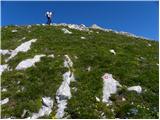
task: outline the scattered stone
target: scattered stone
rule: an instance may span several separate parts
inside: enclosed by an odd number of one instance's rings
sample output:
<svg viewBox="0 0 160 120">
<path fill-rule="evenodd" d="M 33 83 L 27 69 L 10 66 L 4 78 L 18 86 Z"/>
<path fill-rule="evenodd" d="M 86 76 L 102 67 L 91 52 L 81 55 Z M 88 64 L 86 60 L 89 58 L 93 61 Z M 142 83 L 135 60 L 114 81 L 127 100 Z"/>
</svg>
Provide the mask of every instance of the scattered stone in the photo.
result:
<svg viewBox="0 0 160 120">
<path fill-rule="evenodd" d="M 109 102 L 108 104 L 107 102 L 106 106 L 110 106 Z"/>
<path fill-rule="evenodd" d="M 0 105 L 3 105 L 9 102 L 9 98 L 4 98 L 6 99 L 0 100 Z"/>
<path fill-rule="evenodd" d="M 89 31 L 89 30 L 85 25 L 81 24 L 82 25 L 70 24 L 66 24 L 66 27 L 67 25 L 70 29 L 74 29 L 82 31 Z"/>
<path fill-rule="evenodd" d="M 73 67 L 73 63 L 69 57 L 68 55 L 64 55 L 65 59 L 64 60 L 64 67 L 71 68 L 69 67 Z"/>
<path fill-rule="evenodd" d="M 91 66 L 88 66 L 87 69 L 87 71 L 91 71 Z"/>
<path fill-rule="evenodd" d="M 91 27 L 92 29 L 96 29 L 105 30 L 103 28 L 95 24 L 94 23 Z"/>
<path fill-rule="evenodd" d="M 78 59 L 78 57 L 76 56 L 73 57 L 76 59 Z"/>
<path fill-rule="evenodd" d="M 122 96 L 122 101 L 126 101 L 127 100 L 123 97 Z"/>
<path fill-rule="evenodd" d="M 99 102 L 100 102 L 100 100 L 97 96 L 96 98 L 96 101 Z"/>
<path fill-rule="evenodd" d="M 12 54 L 11 53 L 11 51 L 9 50 L 4 50 L 0 49 L 0 55 Z"/>
<path fill-rule="evenodd" d="M 147 89 L 144 89 L 144 92 L 147 92 Z"/>
<path fill-rule="evenodd" d="M 13 33 L 17 32 L 17 30 L 12 30 Z"/>
<path fill-rule="evenodd" d="M 106 118 L 104 114 L 104 112 L 103 113 L 102 111 L 101 116 L 104 120 Z"/>
<path fill-rule="evenodd" d="M 69 71 L 63 74 L 63 81 L 61 85 L 57 91 L 56 95 L 57 95 L 58 100 L 60 100 L 62 99 L 60 98 L 66 96 L 64 97 L 70 99 L 71 98 L 71 94 L 69 84 L 70 86 L 70 81 L 74 81 L 75 80 L 73 74 L 72 75 L 70 71 Z"/>
<path fill-rule="evenodd" d="M 62 119 L 65 113 L 64 110 L 67 106 L 67 100 L 71 98 L 70 82 L 72 81 L 76 81 L 75 80 L 73 72 L 70 71 L 70 68 L 72 68 L 73 64 L 73 63 L 69 57 L 68 55 L 65 55 L 64 63 L 64 67 L 67 67 L 69 70 L 69 71 L 63 74 L 63 81 L 59 88 L 58 89 L 56 93 L 56 98 L 58 105 L 57 114 L 56 112 L 55 118 L 61 119 L 61 117 Z"/>
<path fill-rule="evenodd" d="M 29 25 L 28 24 L 27 28 L 31 28 L 33 26 Z"/>
<path fill-rule="evenodd" d="M 136 91 L 137 93 L 141 93 L 142 91 L 142 90 L 141 86 L 133 86 L 126 89 L 129 91 Z"/>
<path fill-rule="evenodd" d="M 140 108 L 143 108 L 141 105 Z"/>
<path fill-rule="evenodd" d="M 77 89 L 76 87 L 75 87 L 72 88 L 76 93 Z"/>
<path fill-rule="evenodd" d="M 7 119 L 16 119 L 16 117 L 12 116 L 8 118 L 4 118 Z"/>
<path fill-rule="evenodd" d="M 24 109 L 22 114 L 21 117 L 22 118 L 24 118 L 26 114 L 28 111 L 29 110 Z"/>
<path fill-rule="evenodd" d="M 67 76 L 68 74 L 65 75 L 63 75 L 63 79 L 64 79 L 61 85 L 57 91 L 56 94 L 56 98 L 58 105 L 58 109 L 56 114 L 56 118 L 60 119 L 61 118 L 63 117 L 65 113 L 64 114 L 64 110 L 67 106 L 67 100 L 71 98 L 71 96 L 70 85 L 69 87 L 71 79 L 70 76 Z"/>
<path fill-rule="evenodd" d="M 43 105 L 48 106 L 46 107 L 50 107 L 53 106 L 53 102 L 50 97 L 42 97 L 42 101 Z"/>
<path fill-rule="evenodd" d="M 152 46 L 149 42 L 148 45 L 149 47 Z"/>
<path fill-rule="evenodd" d="M 112 49 L 109 51 L 114 54 L 115 56 L 116 54 L 116 52 Z"/>
<path fill-rule="evenodd" d="M 134 115 L 137 115 L 138 111 L 136 108 L 132 108 L 131 110 L 130 108 L 130 113 Z"/>
<path fill-rule="evenodd" d="M 144 57 L 140 57 L 141 60 L 145 60 L 145 58 Z"/>
<path fill-rule="evenodd" d="M 8 64 L 3 64 L 5 65 L 0 65 L 0 77 L 4 71 L 8 69 Z"/>
<path fill-rule="evenodd" d="M 87 39 L 85 37 L 81 37 L 81 39 Z"/>
<path fill-rule="evenodd" d="M 23 85 L 21 88 L 22 93 L 24 91 L 25 87 Z"/>
<path fill-rule="evenodd" d="M 4 88 L 0 91 L 2 92 L 6 92 L 7 90 L 8 89 Z"/>
<path fill-rule="evenodd" d="M 14 57 L 20 52 L 27 52 L 30 48 L 31 44 L 37 41 L 37 39 L 33 39 L 29 41 L 23 43 L 14 50 L 11 52 L 11 56 L 7 59 L 6 58 L 6 62 L 7 62 Z"/>
<path fill-rule="evenodd" d="M 50 55 L 47 56 L 53 58 L 55 57 L 54 54 L 52 54 Z"/>
<path fill-rule="evenodd" d="M 114 112 L 114 110 L 115 109 L 111 108 L 111 111 Z"/>
<path fill-rule="evenodd" d="M 26 38 L 27 37 L 23 37 L 22 40 L 25 40 Z"/>
<path fill-rule="evenodd" d="M 22 90 L 17 90 L 16 93 L 20 93 L 21 91 Z"/>
<path fill-rule="evenodd" d="M 13 69 L 12 68 L 8 68 L 7 71 L 13 71 Z"/>
<path fill-rule="evenodd" d="M 140 105 L 137 105 L 137 107 L 140 107 Z"/>
<path fill-rule="evenodd" d="M 52 111 L 53 104 L 53 100 L 49 97 L 42 97 L 42 104 L 43 104 L 38 113 L 33 113 L 31 119 L 36 119 L 40 117 L 47 116 L 49 116 Z"/>
<path fill-rule="evenodd" d="M 17 84 L 20 84 L 20 81 L 17 81 Z"/>
<path fill-rule="evenodd" d="M 39 62 L 41 57 L 42 57 L 46 56 L 42 54 L 43 55 L 37 55 L 33 57 L 35 58 L 27 59 L 22 61 L 17 65 L 16 70 L 24 70 L 35 65 L 35 63 Z"/>
<path fill-rule="evenodd" d="M 128 115 L 130 115 L 130 112 L 127 112 Z"/>
<path fill-rule="evenodd" d="M 18 41 L 21 41 L 27 39 L 25 38 L 27 37 L 23 37 L 23 38 Z"/>
<path fill-rule="evenodd" d="M 63 28 L 62 31 L 66 34 L 72 34 L 72 32 L 71 32 L 65 28 Z"/>
</svg>

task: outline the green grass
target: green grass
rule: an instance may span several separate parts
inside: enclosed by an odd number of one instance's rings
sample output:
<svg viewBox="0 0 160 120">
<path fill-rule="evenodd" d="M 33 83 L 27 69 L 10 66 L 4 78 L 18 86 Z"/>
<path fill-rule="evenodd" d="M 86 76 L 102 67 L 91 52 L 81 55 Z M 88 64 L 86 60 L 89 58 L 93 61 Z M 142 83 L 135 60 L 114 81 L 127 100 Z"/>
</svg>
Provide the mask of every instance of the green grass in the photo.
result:
<svg viewBox="0 0 160 120">
<path fill-rule="evenodd" d="M 157 67 L 158 59 L 158 42 L 138 38 L 128 37 L 123 35 L 119 35 L 112 32 L 105 32 L 100 30 L 92 30 L 92 33 L 70 29 L 66 27 L 70 32 L 71 30 L 73 34 L 64 34 L 61 30 L 64 26 L 35 26 L 35 25 L 30 28 L 23 26 L 18 27 L 14 26 L 10 26 L 6 28 L 2 27 L 1 46 L 2 49 L 14 49 L 19 45 L 24 42 L 37 37 L 37 42 L 33 43 L 30 50 L 26 53 L 20 53 L 7 63 L 14 70 L 3 72 L 1 81 L 2 87 L 6 87 L 8 91 L 0 93 L 2 98 L 9 97 L 10 101 L 6 104 L 1 106 L 2 107 L 1 114 L 2 118 L 13 116 L 20 119 L 24 109 L 26 109 L 31 112 L 37 112 L 41 106 L 41 98 L 44 96 L 50 96 L 54 101 L 53 111 L 49 117 L 43 117 L 46 118 L 50 118 L 54 116 L 57 108 L 55 96 L 56 92 L 62 81 L 62 76 L 66 70 L 63 66 L 63 59 L 65 54 L 68 54 L 74 63 L 74 73 L 76 78 L 76 82 L 71 83 L 71 87 L 76 87 L 77 91 L 72 90 L 72 98 L 68 102 L 67 108 L 65 109 L 67 118 L 103 118 L 104 115 L 107 118 L 159 118 L 158 114 L 159 110 L 159 96 L 158 65 Z M 112 74 L 114 78 L 119 81 L 122 86 L 129 86 L 140 85 L 144 91 L 140 94 L 126 91 L 126 88 L 120 89 L 118 93 L 112 96 L 113 103 L 110 107 L 104 103 L 96 101 L 95 96 L 99 97 L 102 100 L 103 81 L 101 77 L 107 72 Z M 33 67 L 20 71 L 15 70 L 15 68 L 22 60 L 34 57 L 36 54 L 54 54 L 55 58 L 42 57 L 40 62 Z M 132 107 L 138 109 L 138 113 L 135 115 L 128 113 Z M 1 56 L 1 63 L 5 64 L 4 60 L 9 56 Z M 116 51 L 116 55 L 111 54 L 108 50 L 113 49 Z M 17 29 L 18 33 L 11 33 L 12 29 Z M 91 66 L 91 71 L 89 72 L 86 70 L 88 66 Z M 139 108 L 137 105 L 145 106 L 146 108 Z M 126 97 L 126 101 L 121 100 L 122 97 Z M 82 41 L 81 36 L 87 37 Z M 25 36 L 26 40 L 20 40 Z M 141 61 L 140 56 L 145 59 Z M 74 59 L 76 55 L 79 59 Z M 17 92 L 23 88 L 25 90 Z M 152 44 L 149 48 L 148 43 Z M 114 112 L 110 110 L 114 108 Z M 17 84 L 18 80 L 21 83 Z M 32 32 L 28 32 L 29 29 Z M 95 33 L 99 31 L 99 34 Z M 149 110 L 145 109 L 149 108 Z"/>
</svg>

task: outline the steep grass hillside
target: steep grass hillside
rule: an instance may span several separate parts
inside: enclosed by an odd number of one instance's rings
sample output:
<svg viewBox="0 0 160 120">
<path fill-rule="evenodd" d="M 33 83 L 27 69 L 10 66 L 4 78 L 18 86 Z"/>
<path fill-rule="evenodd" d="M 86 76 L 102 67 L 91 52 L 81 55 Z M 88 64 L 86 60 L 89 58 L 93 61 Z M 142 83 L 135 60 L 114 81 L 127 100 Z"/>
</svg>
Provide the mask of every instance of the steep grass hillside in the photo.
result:
<svg viewBox="0 0 160 120">
<path fill-rule="evenodd" d="M 1 101 L 8 97 L 9 101 L 5 104 L 1 105 L 1 118 L 26 118 L 31 117 L 33 113 L 37 113 L 42 106 L 42 96 L 50 97 L 53 101 L 53 106 L 50 114 L 39 117 L 40 118 L 56 118 L 56 114 L 58 107 L 56 96 L 56 93 L 63 80 L 62 75 L 69 69 L 63 66 L 64 59 L 64 55 L 68 55 L 73 63 L 72 73 L 74 73 L 75 81 L 70 83 L 70 88 L 72 96 L 67 102 L 66 108 L 64 109 L 65 113 L 62 118 L 159 118 L 159 76 L 158 45 L 157 41 L 146 40 L 141 38 L 137 38 L 119 34 L 112 31 L 105 31 L 98 29 L 89 28 L 89 31 L 83 31 L 68 28 L 67 26 L 59 25 L 53 25 L 49 26 L 45 25 L 34 25 L 30 26 L 12 26 L 2 27 L 1 42 L 1 49 L 13 50 L 23 43 L 32 39 L 37 39 L 37 41 L 31 44 L 30 49 L 26 52 L 20 52 L 7 62 L 5 60 L 11 55 L 1 55 L 1 64 L 8 64 L 8 68 L 2 73 L 1 80 Z M 117 92 L 113 94 L 112 93 L 109 99 L 113 102 L 110 105 L 102 101 L 103 93 L 103 81 L 102 76 L 106 73 L 112 74 L 112 77 L 120 83 L 122 87 L 118 87 Z M 36 55 L 40 55 L 40 54 L 47 55 L 40 58 L 40 61 L 35 63 L 35 65 L 24 70 L 15 70 L 16 66 L 23 60 L 32 58 Z M 127 88 L 133 86 L 141 86 L 143 92 L 139 93 L 135 91 L 128 91 Z M 73 33 L 64 33 L 64 27 L 69 31 Z M 54 58 L 46 56 L 54 54 Z M 18 31 L 11 31 L 16 30 Z"/>
</svg>

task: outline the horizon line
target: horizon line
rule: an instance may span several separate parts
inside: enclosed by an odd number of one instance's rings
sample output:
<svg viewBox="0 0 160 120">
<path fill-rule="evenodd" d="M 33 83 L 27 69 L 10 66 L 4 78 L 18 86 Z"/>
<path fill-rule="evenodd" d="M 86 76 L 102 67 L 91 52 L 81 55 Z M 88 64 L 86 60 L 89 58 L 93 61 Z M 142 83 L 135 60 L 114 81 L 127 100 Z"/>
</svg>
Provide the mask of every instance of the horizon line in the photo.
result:
<svg viewBox="0 0 160 120">
<path fill-rule="evenodd" d="M 95 23 L 90 26 L 86 26 L 86 25 L 82 23 L 83 24 L 79 24 L 67 23 L 52 23 L 51 26 L 53 26 L 55 24 L 59 25 L 58 24 L 60 25 L 65 24 L 70 25 L 68 24 L 75 25 L 84 25 L 88 28 L 91 28 L 92 25 L 96 25 L 101 28 L 103 28 L 100 30 L 106 30 L 104 29 L 108 30 L 107 29 L 113 32 L 118 32 L 120 34 L 122 32 L 127 33 L 133 35 L 132 37 L 146 39 L 146 40 L 157 41 L 159 42 L 159 38 L 158 40 L 154 39 L 139 35 L 134 34 L 134 33 L 123 31 L 122 30 L 118 31 L 114 29 L 110 28 L 102 27 L 96 24 Z M 21 27 L 31 25 L 39 25 L 37 24 L 42 25 L 44 24 L 47 25 L 46 23 L 34 23 L 36 24 L 32 23 L 34 24 L 19 24 L 21 25 L 16 24 L 2 25 L 0 25 L 0 27 L 13 26 L 20 26 Z"/>
</svg>

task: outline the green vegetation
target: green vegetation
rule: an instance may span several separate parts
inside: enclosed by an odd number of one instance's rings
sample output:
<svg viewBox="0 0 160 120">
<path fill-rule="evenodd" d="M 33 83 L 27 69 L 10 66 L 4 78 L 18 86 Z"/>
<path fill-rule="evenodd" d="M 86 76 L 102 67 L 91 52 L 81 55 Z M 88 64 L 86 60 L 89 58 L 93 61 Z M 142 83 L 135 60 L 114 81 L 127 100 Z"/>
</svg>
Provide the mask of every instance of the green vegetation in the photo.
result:
<svg viewBox="0 0 160 120">
<path fill-rule="evenodd" d="M 6 28 L 2 27 L 1 44 L 1 49 L 14 49 L 19 45 L 24 42 L 37 37 L 37 41 L 31 45 L 31 49 L 25 53 L 20 53 L 11 60 L 8 63 L 12 71 L 6 71 L 2 74 L 1 85 L 7 89 L 7 91 L 0 94 L 2 99 L 9 97 L 10 101 L 6 104 L 1 106 L 1 117 L 5 118 L 13 116 L 20 119 L 24 109 L 29 110 L 30 113 L 37 112 L 42 105 L 40 100 L 44 96 L 50 96 L 54 101 L 54 106 L 52 112 L 49 117 L 43 117 L 46 118 L 53 118 L 57 109 L 55 95 L 56 97 L 56 92 L 62 81 L 62 76 L 66 70 L 63 66 L 63 59 L 65 54 L 68 54 L 72 60 L 74 65 L 74 71 L 76 82 L 71 83 L 71 87 L 76 87 L 77 91 L 71 89 L 72 97 L 68 102 L 67 108 L 65 109 L 67 118 L 148 118 L 159 118 L 159 87 L 158 72 L 159 74 L 158 65 L 158 42 L 137 38 L 129 37 L 111 32 L 106 32 L 99 30 L 92 30 L 93 32 L 80 31 L 67 28 L 73 34 L 64 34 L 61 30 L 65 26 L 39 26 L 33 25 L 30 29 L 25 26 L 9 26 Z M 102 96 L 103 82 L 102 77 L 106 72 L 112 74 L 113 78 L 120 82 L 122 87 L 118 92 L 110 97 L 113 102 L 111 106 L 107 106 L 105 103 L 96 101 L 96 96 L 102 100 Z M 36 54 L 54 54 L 56 58 L 42 57 L 40 62 L 36 63 L 35 66 L 24 70 L 17 71 L 15 68 L 22 60 L 34 57 Z M 133 86 L 136 85 L 140 85 L 144 91 L 140 94 L 133 92 L 129 92 L 126 90 L 126 86 Z M 9 55 L 1 56 L 1 64 L 5 64 L 5 60 Z M 110 49 L 114 49 L 116 53 L 116 56 L 109 52 Z M 136 109 L 139 111 L 135 114 L 130 112 L 131 109 Z M 87 66 L 91 66 L 91 71 L 87 71 Z M 13 33 L 10 31 L 15 29 L 19 32 Z M 127 101 L 121 101 L 123 96 Z M 82 36 L 87 38 L 85 39 L 81 39 Z M 22 40 L 23 36 L 27 39 Z M 151 47 L 147 45 L 151 43 Z"/>
</svg>

